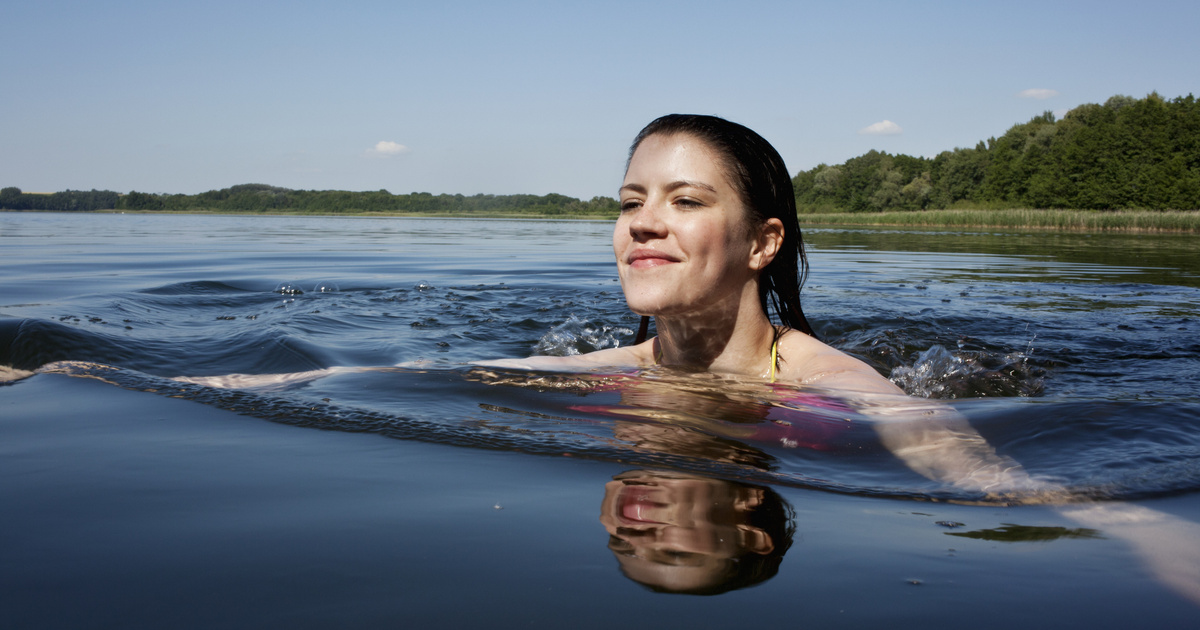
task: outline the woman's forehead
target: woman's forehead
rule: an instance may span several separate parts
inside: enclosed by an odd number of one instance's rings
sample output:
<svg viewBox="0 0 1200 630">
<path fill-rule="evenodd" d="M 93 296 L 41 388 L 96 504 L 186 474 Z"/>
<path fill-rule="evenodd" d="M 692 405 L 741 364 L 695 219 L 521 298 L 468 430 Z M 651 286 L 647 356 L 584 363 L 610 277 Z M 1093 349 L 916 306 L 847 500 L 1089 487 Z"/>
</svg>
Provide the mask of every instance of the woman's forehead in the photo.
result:
<svg viewBox="0 0 1200 630">
<path fill-rule="evenodd" d="M 687 182 L 714 189 L 721 184 L 731 186 L 731 182 L 720 154 L 701 138 L 685 133 L 655 134 L 644 139 L 635 150 L 625 174 L 623 185 L 650 184 L 639 180 L 650 178 L 666 178 L 672 182 Z"/>
</svg>

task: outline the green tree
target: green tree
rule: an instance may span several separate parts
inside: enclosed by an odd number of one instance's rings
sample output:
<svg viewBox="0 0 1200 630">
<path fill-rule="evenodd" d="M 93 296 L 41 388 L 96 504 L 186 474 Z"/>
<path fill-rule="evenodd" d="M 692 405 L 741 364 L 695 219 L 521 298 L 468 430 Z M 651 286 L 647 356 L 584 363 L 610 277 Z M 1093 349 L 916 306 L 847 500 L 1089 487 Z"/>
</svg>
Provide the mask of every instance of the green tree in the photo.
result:
<svg viewBox="0 0 1200 630">
<path fill-rule="evenodd" d="M 16 187 L 6 187 L 1 189 L 0 190 L 0 207 L 10 209 L 17 209 L 15 205 L 22 195 L 22 191 Z"/>
</svg>

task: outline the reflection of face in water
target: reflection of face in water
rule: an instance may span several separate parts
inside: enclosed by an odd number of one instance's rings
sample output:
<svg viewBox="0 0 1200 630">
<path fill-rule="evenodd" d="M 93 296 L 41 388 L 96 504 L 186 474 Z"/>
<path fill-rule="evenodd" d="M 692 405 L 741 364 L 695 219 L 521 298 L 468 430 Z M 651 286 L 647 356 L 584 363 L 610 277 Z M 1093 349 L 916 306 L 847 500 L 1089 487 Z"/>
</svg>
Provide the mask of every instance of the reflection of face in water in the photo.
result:
<svg viewBox="0 0 1200 630">
<path fill-rule="evenodd" d="M 681 473 L 637 470 L 623 473 L 606 485 L 600 520 L 610 535 L 609 546 L 626 576 L 656 591 L 698 594 L 716 594 L 761 583 L 774 576 L 790 543 L 793 529 L 790 506 L 772 489 Z"/>
</svg>

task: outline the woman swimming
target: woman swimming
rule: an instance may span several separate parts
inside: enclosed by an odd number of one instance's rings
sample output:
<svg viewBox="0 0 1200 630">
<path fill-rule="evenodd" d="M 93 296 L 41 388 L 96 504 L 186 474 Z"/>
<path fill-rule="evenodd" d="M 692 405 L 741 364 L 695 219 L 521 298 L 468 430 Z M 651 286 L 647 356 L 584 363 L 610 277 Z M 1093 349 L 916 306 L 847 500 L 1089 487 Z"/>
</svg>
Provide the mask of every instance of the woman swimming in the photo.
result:
<svg viewBox="0 0 1200 630">
<path fill-rule="evenodd" d="M 645 317 L 654 316 L 658 337 L 631 345 L 573 357 L 546 357 L 488 362 L 491 366 L 536 369 L 666 366 L 692 371 L 705 371 L 828 388 L 890 394 L 904 393 L 868 365 L 819 341 L 802 312 L 799 292 L 807 271 L 791 180 L 780 155 L 765 139 L 746 127 L 714 116 L 671 114 L 652 121 L 634 139 L 620 193 L 621 214 L 614 227 L 613 244 L 620 281 L 630 310 Z"/>
<path fill-rule="evenodd" d="M 933 402 L 926 405 L 899 402 L 902 391 L 867 365 L 817 340 L 803 313 L 798 295 L 807 270 L 791 180 L 777 151 L 759 135 L 740 125 L 712 116 L 668 115 L 651 122 L 634 140 L 620 193 L 621 214 L 614 228 L 613 243 L 620 280 L 630 310 L 655 319 L 658 337 L 631 345 L 573 357 L 546 357 L 490 362 L 493 366 L 535 369 L 567 369 L 661 365 L 691 371 L 707 371 L 865 394 L 860 411 L 872 418 L 882 444 L 917 473 L 954 486 L 1025 502 L 1068 503 L 1060 512 L 1072 520 L 1130 541 L 1161 581 L 1200 604 L 1200 528 L 1194 523 L 1133 504 L 1078 502 L 1055 483 L 1030 477 L 1019 464 L 997 453 L 957 412 Z"/>
<path fill-rule="evenodd" d="M 539 370 L 592 371 L 597 369 L 662 366 L 693 372 L 708 372 L 831 389 L 903 396 L 904 392 L 866 364 L 818 340 L 801 307 L 800 290 L 808 270 L 791 181 L 781 156 L 764 138 L 744 126 L 713 116 L 672 114 L 658 118 L 641 130 L 632 144 L 620 196 L 621 213 L 614 226 L 613 245 L 618 272 L 628 307 L 644 319 L 654 317 L 658 336 L 635 344 L 567 357 L 539 356 L 478 362 L 477 366 Z M 354 368 L 333 368 L 288 375 L 229 375 L 224 377 L 180 378 L 201 384 L 226 387 L 285 387 Z"/>
</svg>

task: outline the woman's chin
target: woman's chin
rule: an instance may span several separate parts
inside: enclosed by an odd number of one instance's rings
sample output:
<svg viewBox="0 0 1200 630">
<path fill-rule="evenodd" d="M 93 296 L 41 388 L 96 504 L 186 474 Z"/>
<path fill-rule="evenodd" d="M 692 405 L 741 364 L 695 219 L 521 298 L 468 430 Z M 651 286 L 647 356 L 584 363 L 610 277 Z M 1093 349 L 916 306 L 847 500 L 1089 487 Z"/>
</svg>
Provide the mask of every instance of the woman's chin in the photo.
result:
<svg viewBox="0 0 1200 630">
<path fill-rule="evenodd" d="M 627 300 L 627 304 L 630 310 L 636 314 L 642 316 L 648 316 L 652 317 L 667 314 L 671 311 L 667 305 L 660 301 L 648 300 Z"/>
</svg>

